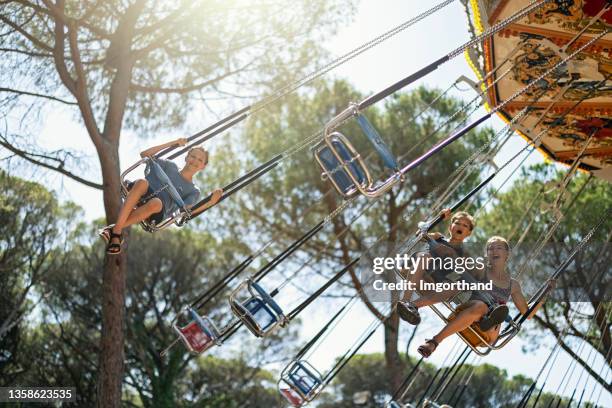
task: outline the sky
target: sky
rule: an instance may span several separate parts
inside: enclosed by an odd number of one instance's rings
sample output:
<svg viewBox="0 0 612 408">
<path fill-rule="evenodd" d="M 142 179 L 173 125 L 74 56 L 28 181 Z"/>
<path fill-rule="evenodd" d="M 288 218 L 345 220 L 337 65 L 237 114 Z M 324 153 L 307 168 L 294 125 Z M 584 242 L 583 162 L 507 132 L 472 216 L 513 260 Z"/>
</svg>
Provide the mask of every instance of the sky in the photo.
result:
<svg viewBox="0 0 612 408">
<path fill-rule="evenodd" d="M 365 95 L 382 89 L 455 49 L 469 39 L 465 14 L 459 2 L 456 1 L 445 9 L 388 40 L 335 70 L 331 75 L 347 79 Z M 434 2 L 410 0 L 363 0 L 353 22 L 341 28 L 335 36 L 329 38 L 325 46 L 333 56 L 341 55 L 432 6 Z M 98 165 L 94 150 L 81 124 L 65 111 L 46 117 L 41 129 L 41 146 L 53 150 L 68 145 L 83 154 L 83 164 L 90 169 L 84 172 L 93 180 L 99 180 Z M 313 364 L 323 371 L 343 351 L 371 320 L 371 315 L 358 303 L 334 333 L 328 337 L 312 358 Z M 479 360 L 496 365 L 507 370 L 510 375 L 521 374 L 534 377 L 547 357 L 551 346 L 541 347 L 536 353 L 524 354 L 521 349 L 528 344 L 528 338 L 517 338 L 508 344 L 505 348 Z M 59 196 L 74 201 L 84 208 L 86 221 L 104 216 L 101 193 L 55 174 L 44 175 L 45 184 L 58 191 Z M 462 55 L 454 59 L 409 88 L 423 84 L 445 89 L 463 74 L 474 80 L 474 75 Z M 329 316 L 329 306 L 321 307 L 315 303 L 302 320 L 301 337 L 304 342 L 320 328 Z M 138 152 L 144 148 L 136 136 L 127 134 L 122 137 L 120 152 L 122 168 L 138 160 Z M 416 355 L 416 347 L 442 326 L 428 309 L 424 314 L 426 319 L 420 328 L 410 350 L 411 355 Z M 554 366 L 546 388 L 554 392 L 566 372 L 571 369 L 571 359 L 562 352 Z M 525 145 L 520 136 L 514 136 L 498 156 L 497 160 L 500 164 Z M 442 363 L 455 344 L 455 338 L 449 338 L 436 351 L 430 360 L 438 364 Z M 380 329 L 362 350 L 365 352 L 382 351 L 383 338 Z M 178 132 L 153 136 L 146 142 L 151 146 L 185 134 Z M 582 370 L 576 367 L 565 393 L 570 394 Z M 474 98 L 475 92 L 464 90 L 453 90 L 451 94 L 467 99 Z M 526 164 L 541 162 L 543 158 L 536 152 L 529 157 Z M 612 398 L 605 392 L 600 404 L 612 407 Z M 289 302 L 296 293 L 290 292 L 278 299 L 280 303 Z M 504 173 L 500 174 L 493 183 L 497 185 L 514 169 L 510 168 Z M 403 330 L 400 345 L 401 351 L 409 334 L 409 330 Z M 501 120 L 494 118 L 490 124 L 497 129 L 504 127 Z M 592 366 L 599 368 L 604 362 L 598 358 Z M 41 177 L 33 169 L 31 179 Z M 585 383 L 586 375 L 582 375 L 581 384 Z M 198 130 L 195 123 L 193 131 Z"/>
</svg>

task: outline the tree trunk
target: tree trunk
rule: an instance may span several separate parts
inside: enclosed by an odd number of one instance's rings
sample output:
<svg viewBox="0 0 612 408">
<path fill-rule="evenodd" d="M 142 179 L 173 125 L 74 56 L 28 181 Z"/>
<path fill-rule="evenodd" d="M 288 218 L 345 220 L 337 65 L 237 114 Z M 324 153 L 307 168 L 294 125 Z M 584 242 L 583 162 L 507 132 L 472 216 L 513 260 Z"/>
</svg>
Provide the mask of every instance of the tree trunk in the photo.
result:
<svg viewBox="0 0 612 408">
<path fill-rule="evenodd" d="M 399 317 L 396 311 L 393 311 L 392 315 L 384 322 L 384 328 L 385 360 L 391 382 L 391 389 L 389 389 L 390 394 L 396 391 L 403 381 L 403 370 L 404 366 L 399 354 L 397 346 L 399 338 Z"/>
<path fill-rule="evenodd" d="M 403 371 L 404 365 L 398 351 L 399 332 L 400 320 L 396 308 L 393 308 L 390 318 L 385 323 L 385 360 L 392 386 L 391 393 L 398 389 L 403 380 Z M 395 195 L 391 192 L 387 193 L 389 209 L 387 214 L 388 232 L 388 242 L 386 250 L 387 256 L 395 256 L 395 253 L 389 252 L 397 241 L 397 235 L 398 219 L 400 211 L 397 208 L 395 201 Z M 395 271 L 390 269 L 387 273 L 387 282 L 396 282 Z M 395 291 L 391 291 L 391 300 L 392 305 L 396 305 L 399 300 L 399 294 Z"/>
<path fill-rule="evenodd" d="M 120 255 L 106 255 L 103 268 L 102 303 L 102 330 L 100 344 L 98 390 L 97 400 L 98 406 L 108 408 L 121 406 L 122 385 L 124 370 L 124 339 L 126 275 L 127 249 L 125 245 Z M 121 203 L 119 171 L 118 146 L 109 146 L 100 157 L 104 183 L 104 201 L 108 224 L 116 220 Z"/>
</svg>

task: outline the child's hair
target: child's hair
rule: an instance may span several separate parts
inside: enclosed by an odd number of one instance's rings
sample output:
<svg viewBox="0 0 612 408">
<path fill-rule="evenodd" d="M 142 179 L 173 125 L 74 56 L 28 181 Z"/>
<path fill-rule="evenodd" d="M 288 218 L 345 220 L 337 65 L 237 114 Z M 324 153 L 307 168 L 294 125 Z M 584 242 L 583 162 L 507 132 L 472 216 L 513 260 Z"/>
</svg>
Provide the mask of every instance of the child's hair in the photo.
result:
<svg viewBox="0 0 612 408">
<path fill-rule="evenodd" d="M 473 230 L 475 226 L 475 221 L 473 217 L 468 213 L 464 211 L 462 211 L 455 213 L 451 218 L 451 223 L 458 219 L 463 218 L 467 219 L 469 223 L 470 231 L 474 231 Z"/>
<path fill-rule="evenodd" d="M 198 150 L 202 151 L 205 155 L 205 164 L 208 164 L 209 157 L 209 153 L 204 147 L 200 146 L 196 146 L 189 149 L 189 151 L 187 153 L 188 156 L 192 151 L 197 150 Z"/>
<path fill-rule="evenodd" d="M 510 246 L 507 240 L 504 238 L 500 236 L 493 236 L 488 239 L 488 240 L 486 244 L 485 251 L 488 251 L 491 245 L 496 242 L 500 242 L 504 244 L 505 247 L 508 252 L 510 251 Z"/>
</svg>

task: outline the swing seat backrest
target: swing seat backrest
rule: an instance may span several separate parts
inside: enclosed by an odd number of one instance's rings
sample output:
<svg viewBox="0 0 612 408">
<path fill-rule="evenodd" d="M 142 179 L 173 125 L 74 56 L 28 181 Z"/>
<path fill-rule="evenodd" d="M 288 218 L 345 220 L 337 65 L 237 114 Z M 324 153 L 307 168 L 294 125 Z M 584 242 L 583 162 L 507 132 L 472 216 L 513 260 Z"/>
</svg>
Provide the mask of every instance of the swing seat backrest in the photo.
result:
<svg viewBox="0 0 612 408">
<path fill-rule="evenodd" d="M 369 173 L 359 155 L 354 149 L 339 138 L 333 136 L 337 133 L 333 133 L 331 142 L 337 152 L 342 159 L 343 163 L 340 162 L 329 146 L 324 143 L 319 146 L 315 149 L 315 158 L 325 175 L 340 194 L 346 197 L 354 195 L 357 191 L 357 187 L 351 178 L 347 173 L 348 170 L 356 181 L 357 180 L 362 187 L 367 188 L 371 183 Z"/>
<path fill-rule="evenodd" d="M 255 291 L 268 306 L 276 313 L 279 318 L 284 318 L 284 314 L 281 308 L 275 300 L 256 282 L 252 281 L 249 287 L 255 290 Z"/>
<path fill-rule="evenodd" d="M 306 397 L 310 397 L 322 383 L 321 375 L 310 365 L 303 362 L 298 361 L 295 365 L 289 372 L 286 379 Z"/>
<path fill-rule="evenodd" d="M 394 171 L 399 171 L 399 166 L 395 157 L 391 152 L 389 148 L 377 131 L 364 115 L 360 114 L 357 117 L 358 124 L 374 148 L 386 167 Z"/>
<path fill-rule="evenodd" d="M 189 314 L 194 322 L 199 326 L 202 331 L 215 341 L 219 339 L 220 335 L 219 331 L 214 325 L 208 318 L 204 318 L 199 315 L 195 309 L 189 307 L 188 310 Z"/>
<path fill-rule="evenodd" d="M 260 298 L 256 297 L 252 297 L 242 303 L 232 300 L 230 303 L 232 310 L 236 316 L 240 318 L 251 332 L 257 337 L 261 337 L 265 335 L 267 331 L 272 329 L 278 321 L 277 317 L 273 310 Z"/>
</svg>

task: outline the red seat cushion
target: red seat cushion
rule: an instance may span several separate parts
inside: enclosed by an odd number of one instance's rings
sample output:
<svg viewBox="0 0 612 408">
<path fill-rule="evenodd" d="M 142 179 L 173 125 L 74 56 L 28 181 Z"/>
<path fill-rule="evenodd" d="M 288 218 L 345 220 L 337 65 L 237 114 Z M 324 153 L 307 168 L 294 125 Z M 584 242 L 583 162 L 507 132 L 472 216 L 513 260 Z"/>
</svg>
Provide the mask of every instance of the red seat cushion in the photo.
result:
<svg viewBox="0 0 612 408">
<path fill-rule="evenodd" d="M 198 324 L 194 320 L 188 324 L 180 329 L 181 333 L 183 334 L 184 338 L 195 352 L 200 353 L 204 351 L 209 347 L 213 340 L 212 338 L 202 331 Z"/>
</svg>

